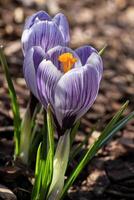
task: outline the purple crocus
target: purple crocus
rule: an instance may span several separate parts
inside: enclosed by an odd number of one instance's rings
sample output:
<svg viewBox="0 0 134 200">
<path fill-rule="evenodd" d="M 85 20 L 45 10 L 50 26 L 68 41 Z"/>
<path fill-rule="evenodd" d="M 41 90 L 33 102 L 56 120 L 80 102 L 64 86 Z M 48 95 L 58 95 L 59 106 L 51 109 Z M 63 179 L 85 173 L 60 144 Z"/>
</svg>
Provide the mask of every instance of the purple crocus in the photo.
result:
<svg viewBox="0 0 134 200">
<path fill-rule="evenodd" d="M 73 50 L 67 47 L 61 46 L 57 46 L 51 49 L 46 52 L 42 46 L 42 45 L 30 48 L 27 53 L 24 60 L 24 74 L 26 82 L 28 86 L 32 92 L 40 102 L 44 105 L 46 110 L 49 103 L 51 106 L 54 117 L 62 133 L 67 129 L 71 128 L 74 123 L 86 113 L 94 102 L 97 96 L 102 75 L 103 69 L 103 65 L 102 60 L 96 49 L 90 46 L 84 46 L 77 49 L 73 51 Z"/>
<path fill-rule="evenodd" d="M 68 22 L 66 18 L 62 13 L 58 13 L 54 18 L 51 18 L 47 13 L 43 11 L 40 11 L 29 17 L 26 21 L 21 41 L 22 41 L 22 45 L 23 51 L 24 56 L 25 56 L 28 50 L 34 46 L 41 46 L 45 53 L 46 52 L 50 49 L 58 45 L 64 46 L 68 46 L 70 39 L 69 31 L 69 27 Z"/>
</svg>

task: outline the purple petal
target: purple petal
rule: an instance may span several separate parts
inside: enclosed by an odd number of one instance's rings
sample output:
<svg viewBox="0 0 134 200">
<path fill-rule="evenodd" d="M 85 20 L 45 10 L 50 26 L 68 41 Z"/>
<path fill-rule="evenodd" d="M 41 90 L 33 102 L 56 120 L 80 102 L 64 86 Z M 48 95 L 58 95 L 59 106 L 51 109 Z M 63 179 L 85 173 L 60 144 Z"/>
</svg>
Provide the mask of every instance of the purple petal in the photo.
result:
<svg viewBox="0 0 134 200">
<path fill-rule="evenodd" d="M 26 55 L 25 59 L 24 60 L 23 69 L 24 75 L 28 88 L 30 88 L 30 89 L 34 95 L 38 98 L 37 86 L 36 79 L 36 71 L 40 62 L 43 60 L 44 54 L 43 50 L 39 47 L 33 47 L 35 48 L 31 48 Z"/>
<path fill-rule="evenodd" d="M 72 54 L 74 58 L 75 57 L 77 60 L 77 61 L 73 66 L 73 68 L 77 67 L 81 67 L 81 62 L 77 54 L 71 49 L 67 47 L 58 46 L 56 47 L 55 47 L 51 49 L 47 52 L 46 57 L 49 61 L 50 59 L 54 65 L 61 71 L 62 71 L 62 66 L 60 62 L 59 63 L 58 58 L 61 54 L 66 53 L 67 53 L 67 52 Z"/>
<path fill-rule="evenodd" d="M 74 122 L 87 112 L 95 100 L 97 96 L 100 81 L 99 80 L 98 72 L 95 67 L 90 66 L 88 65 L 84 65 L 86 66 L 80 68 L 76 68 L 68 72 L 64 75 L 62 76 L 57 85 L 55 91 L 54 106 L 56 117 L 61 127 L 65 128 L 70 128 Z"/>
<path fill-rule="evenodd" d="M 67 45 L 68 45 L 70 41 L 69 26 L 68 21 L 64 14 L 60 13 L 58 13 L 53 19 L 59 28 L 59 29 L 61 32 L 63 37 L 66 44 Z"/>
<path fill-rule="evenodd" d="M 25 24 L 24 29 L 29 29 L 33 24 L 38 22 L 41 21 L 45 20 L 50 21 L 52 20 L 50 16 L 44 11 L 40 11 L 27 18 Z"/>
<path fill-rule="evenodd" d="M 77 48 L 75 51 L 78 55 L 81 60 L 83 66 L 84 65 L 85 65 L 89 56 L 94 52 L 96 52 L 98 51 L 91 46 L 82 46 L 84 47 Z"/>
<path fill-rule="evenodd" d="M 58 45 L 64 45 L 65 43 L 63 39 L 62 35 L 55 23 L 54 23 L 50 21 L 43 21 L 33 25 L 29 30 L 24 30 L 22 37 L 22 41 L 24 52 L 27 52 L 31 47 L 36 46 L 41 46 L 44 50 L 46 52 L 51 48 L 52 48 Z"/>
<path fill-rule="evenodd" d="M 46 106 L 50 103 L 53 108 L 53 99 L 55 87 L 56 86 L 58 81 L 62 75 L 60 71 L 53 65 L 51 61 L 49 61 L 43 60 L 40 64 L 37 70 L 37 85 L 39 97 L 39 99 L 43 105 L 44 105 L 46 109 L 48 107 Z"/>
<path fill-rule="evenodd" d="M 88 64 L 94 67 L 94 69 L 95 67 L 98 72 L 99 80 L 101 80 L 103 71 L 103 63 L 101 57 L 98 53 L 93 52 L 89 58 L 88 57 L 87 64 Z"/>
<path fill-rule="evenodd" d="M 45 54 L 42 48 L 40 47 L 33 47 L 34 51 L 33 56 L 34 65 L 36 72 L 37 70 L 37 68 L 41 62 L 45 57 Z"/>
</svg>

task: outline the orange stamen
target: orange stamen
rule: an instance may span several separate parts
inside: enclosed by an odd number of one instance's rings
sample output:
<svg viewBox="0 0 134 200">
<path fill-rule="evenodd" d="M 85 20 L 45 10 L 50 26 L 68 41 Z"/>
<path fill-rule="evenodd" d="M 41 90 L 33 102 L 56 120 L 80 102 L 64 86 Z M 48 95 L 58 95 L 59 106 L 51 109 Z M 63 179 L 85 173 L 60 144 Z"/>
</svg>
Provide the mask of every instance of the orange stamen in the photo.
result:
<svg viewBox="0 0 134 200">
<path fill-rule="evenodd" d="M 58 59 L 62 64 L 64 74 L 65 73 L 69 71 L 69 69 L 70 71 L 76 61 L 78 60 L 74 57 L 73 56 L 71 53 L 64 53 L 62 54 L 58 57 Z"/>
</svg>

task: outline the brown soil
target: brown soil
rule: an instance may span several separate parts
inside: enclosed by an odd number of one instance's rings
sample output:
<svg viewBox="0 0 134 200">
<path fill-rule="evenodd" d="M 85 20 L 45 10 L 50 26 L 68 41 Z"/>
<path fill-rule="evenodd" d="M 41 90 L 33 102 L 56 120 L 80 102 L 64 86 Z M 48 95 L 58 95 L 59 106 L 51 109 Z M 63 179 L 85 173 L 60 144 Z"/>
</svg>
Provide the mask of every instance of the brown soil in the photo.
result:
<svg viewBox="0 0 134 200">
<path fill-rule="evenodd" d="M 51 15 L 60 10 L 68 16 L 71 29 L 71 47 L 76 48 L 81 45 L 88 44 L 92 45 L 99 50 L 107 43 L 108 47 L 103 56 L 104 66 L 104 73 L 98 97 L 94 105 L 82 120 L 81 128 L 76 138 L 78 143 L 83 139 L 84 135 L 88 134 L 92 127 L 97 124 L 97 130 L 89 139 L 89 144 L 92 143 L 109 120 L 113 115 L 121 106 L 127 100 L 131 101 L 125 115 L 134 109 L 134 47 L 133 43 L 134 39 L 134 0 L 84 0 L 61 0 L 57 0 L 54 6 L 54 0 L 52 4 L 42 4 L 42 0 L 33 0 L 34 3 L 29 6 L 22 4 L 21 1 L 5 0 L 0 2 L 0 43 L 5 46 L 5 53 L 7 57 L 11 75 L 14 82 L 21 110 L 21 115 L 23 115 L 29 95 L 23 76 L 22 69 L 23 58 L 21 48 L 20 40 L 25 18 L 29 15 L 40 9 L 46 9 Z M 121 130 L 105 148 L 99 152 L 97 156 L 93 159 L 75 182 L 74 186 L 70 189 L 68 199 L 86 200 L 90 199 L 103 200 L 125 200 L 134 199 L 134 119 L 125 128 Z M 0 199 L 10 199 L 29 200 L 32 187 L 30 179 L 34 173 L 19 165 L 13 165 L 13 121 L 7 87 L 4 75 L 0 66 Z M 5 197 L 1 192 L 4 186 L 10 190 L 5 192 Z M 31 1 L 22 1 L 25 2 L 33 2 Z"/>
</svg>

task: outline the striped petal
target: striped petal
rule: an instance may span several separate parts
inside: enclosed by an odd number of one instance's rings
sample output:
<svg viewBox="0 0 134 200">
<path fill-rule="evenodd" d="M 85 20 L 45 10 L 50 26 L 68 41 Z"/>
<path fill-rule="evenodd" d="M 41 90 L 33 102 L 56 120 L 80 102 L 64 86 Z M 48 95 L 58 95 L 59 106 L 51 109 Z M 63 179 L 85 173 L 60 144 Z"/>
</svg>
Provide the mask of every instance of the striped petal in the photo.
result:
<svg viewBox="0 0 134 200">
<path fill-rule="evenodd" d="M 39 63 L 43 60 L 44 56 L 44 53 L 42 49 L 40 48 L 42 47 L 33 47 L 35 48 L 31 48 L 28 52 L 24 60 L 23 69 L 24 75 L 28 88 L 30 88 L 30 89 L 34 95 L 38 98 L 37 84 L 36 81 L 36 73 Z"/>
<path fill-rule="evenodd" d="M 87 60 L 92 53 L 95 52 L 97 53 L 97 50 L 91 46 L 82 46 L 84 47 L 77 48 L 75 51 L 78 55 L 81 60 L 83 66 L 84 65 L 85 65 L 87 61 Z"/>
<path fill-rule="evenodd" d="M 88 57 L 90 58 L 88 58 L 86 63 L 90 65 L 95 67 L 98 72 L 99 80 L 101 80 L 103 71 L 103 62 L 101 57 L 98 53 L 94 52 Z"/>
<path fill-rule="evenodd" d="M 70 71 L 63 76 L 62 76 L 57 85 L 55 90 L 54 105 L 54 106 L 56 117 L 61 127 L 63 127 L 66 131 L 66 129 L 71 127 L 76 120 L 86 113 L 96 99 L 99 87 L 99 83 L 100 83 L 97 69 L 93 66 L 89 65 L 86 65 L 80 68 L 76 68 Z"/>
<path fill-rule="evenodd" d="M 58 60 L 58 58 L 61 54 L 66 53 L 71 53 L 73 56 L 74 57 L 78 60 L 77 61 L 73 66 L 73 68 L 77 67 L 81 67 L 81 62 L 77 54 L 71 49 L 67 47 L 66 47 L 59 46 L 55 47 L 51 49 L 47 52 L 46 57 L 47 59 L 52 61 L 52 62 L 57 68 L 58 69 L 62 72 L 62 68 L 61 64 Z"/>
<path fill-rule="evenodd" d="M 40 11 L 27 18 L 25 24 L 24 29 L 29 29 L 34 23 L 38 23 L 40 21 L 45 21 L 43 20 L 51 21 L 52 20 L 50 16 L 44 11 Z"/>
<path fill-rule="evenodd" d="M 37 72 L 37 86 L 39 97 L 40 102 L 44 105 L 44 106 L 46 109 L 49 103 L 53 109 L 53 105 L 54 91 L 57 84 L 57 83 L 62 75 L 60 71 L 53 65 L 51 61 L 47 61 L 44 59 L 40 64 L 38 67 Z"/>
<path fill-rule="evenodd" d="M 70 41 L 69 26 L 67 19 L 62 13 L 58 13 L 53 19 L 57 25 L 62 34 L 62 35 L 67 46 L 68 46 L 68 45 Z"/>
<path fill-rule="evenodd" d="M 65 43 L 63 39 L 62 35 L 56 24 L 51 21 L 40 21 L 39 23 L 35 24 L 29 29 L 24 30 L 22 37 L 22 41 L 24 54 L 25 56 L 25 52 L 27 52 L 31 47 L 36 46 L 41 46 L 44 50 L 46 52 L 50 49 L 54 47 L 55 46 L 60 45 L 64 45 Z"/>
</svg>

